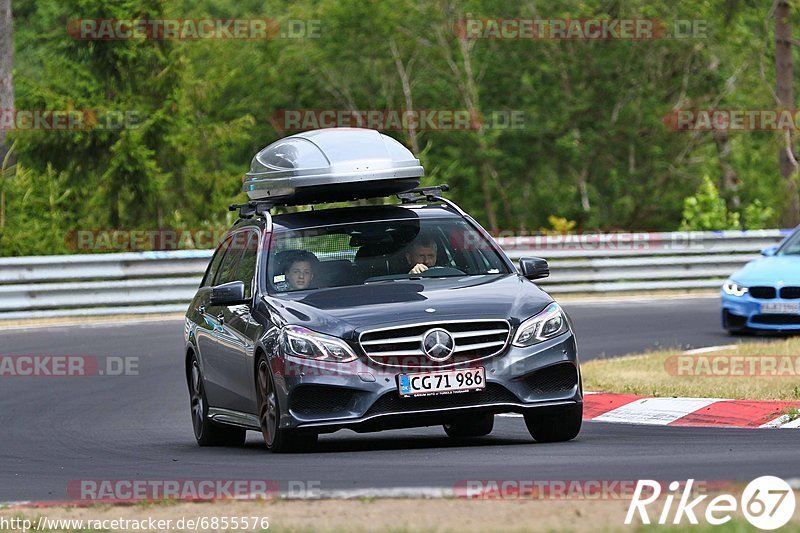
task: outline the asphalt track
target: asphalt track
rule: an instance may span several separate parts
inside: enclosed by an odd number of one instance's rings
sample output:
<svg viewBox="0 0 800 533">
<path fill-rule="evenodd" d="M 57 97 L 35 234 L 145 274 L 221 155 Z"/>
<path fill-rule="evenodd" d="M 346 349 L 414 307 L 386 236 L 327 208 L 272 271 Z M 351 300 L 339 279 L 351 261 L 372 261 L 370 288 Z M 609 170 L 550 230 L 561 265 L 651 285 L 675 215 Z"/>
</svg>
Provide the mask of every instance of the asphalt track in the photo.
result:
<svg viewBox="0 0 800 533">
<path fill-rule="evenodd" d="M 290 481 L 312 482 L 322 490 L 340 490 L 401 487 L 450 487 L 462 480 L 603 480 L 660 479 L 749 480 L 764 474 L 800 478 L 800 454 L 793 430 L 748 430 L 637 426 L 588 422 L 575 442 L 538 445 L 531 440 L 520 418 L 497 417 L 494 433 L 484 438 L 459 441 L 448 439 L 440 427 L 359 435 L 346 431 L 322 437 L 315 453 L 273 455 L 266 452 L 258 434 L 251 433 L 246 447 L 238 449 L 201 449 L 194 444 L 182 371 L 182 322 L 175 321 L 53 327 L 0 331 L 0 355 L 41 355 L 138 356 L 138 375 L 120 376 L 0 378 L 0 501 L 67 500 L 69 481 L 91 479 L 115 480 L 256 479 L 277 480 L 284 489 Z M 716 298 L 564 304 L 576 324 L 583 360 L 660 347 L 693 348 L 736 341 L 719 330 Z"/>
</svg>

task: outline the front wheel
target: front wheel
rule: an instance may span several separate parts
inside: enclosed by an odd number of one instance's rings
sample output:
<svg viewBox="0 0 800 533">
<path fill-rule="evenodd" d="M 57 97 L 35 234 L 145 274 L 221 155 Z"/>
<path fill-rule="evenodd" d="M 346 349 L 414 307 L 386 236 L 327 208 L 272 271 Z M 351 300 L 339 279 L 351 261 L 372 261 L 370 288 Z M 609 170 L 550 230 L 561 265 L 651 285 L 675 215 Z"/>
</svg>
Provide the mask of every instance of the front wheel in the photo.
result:
<svg viewBox="0 0 800 533">
<path fill-rule="evenodd" d="M 444 429 L 448 436 L 455 438 L 470 437 L 476 437 L 488 435 L 493 429 L 494 419 L 494 415 L 489 414 L 475 417 L 458 419 L 443 425 Z"/>
<path fill-rule="evenodd" d="M 259 358 L 257 366 L 257 393 L 260 427 L 267 447 L 271 452 L 282 453 L 296 451 L 301 451 L 311 448 L 318 440 L 318 434 L 300 434 L 293 430 L 279 427 L 280 413 L 279 403 L 274 380 L 265 355 L 262 354 Z"/>
<path fill-rule="evenodd" d="M 562 442 L 574 439 L 580 431 L 582 423 L 583 404 L 581 403 L 567 409 L 544 414 L 539 414 L 535 412 L 525 414 L 524 419 L 530 434 L 536 441 L 544 443 L 549 442 Z"/>
<path fill-rule="evenodd" d="M 246 439 L 246 430 L 242 429 L 215 424 L 208 416 L 208 404 L 205 393 L 202 374 L 196 356 L 192 355 L 189 368 L 190 404 L 194 432 L 198 445 L 203 447 L 210 446 L 242 446 Z"/>
</svg>

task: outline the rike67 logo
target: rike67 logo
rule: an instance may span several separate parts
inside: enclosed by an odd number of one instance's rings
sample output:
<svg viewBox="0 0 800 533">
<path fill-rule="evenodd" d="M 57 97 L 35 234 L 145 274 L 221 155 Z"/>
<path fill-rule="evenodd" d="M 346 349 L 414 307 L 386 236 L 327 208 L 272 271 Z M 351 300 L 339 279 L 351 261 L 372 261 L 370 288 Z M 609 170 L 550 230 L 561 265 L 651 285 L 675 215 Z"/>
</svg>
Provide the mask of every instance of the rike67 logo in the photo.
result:
<svg viewBox="0 0 800 533">
<path fill-rule="evenodd" d="M 690 478 L 683 486 L 683 491 L 680 483 L 675 481 L 670 484 L 656 523 L 663 525 L 670 523 L 674 525 L 682 524 L 685 520 L 694 525 L 699 524 L 698 513 L 709 525 L 721 525 L 730 521 L 739 508 L 751 525 L 762 530 L 775 530 L 785 525 L 792 518 L 795 508 L 795 494 L 787 482 L 779 478 L 771 476 L 762 476 L 750 482 L 743 491 L 739 501 L 735 496 L 728 494 L 719 494 L 705 503 L 705 512 L 700 515 L 698 507 L 709 495 L 703 494 L 691 499 L 694 480 Z M 625 524 L 630 525 L 637 514 L 642 524 L 651 524 L 651 518 L 648 512 L 648 506 L 658 501 L 662 494 L 662 484 L 652 480 L 639 480 L 625 518 Z"/>
</svg>

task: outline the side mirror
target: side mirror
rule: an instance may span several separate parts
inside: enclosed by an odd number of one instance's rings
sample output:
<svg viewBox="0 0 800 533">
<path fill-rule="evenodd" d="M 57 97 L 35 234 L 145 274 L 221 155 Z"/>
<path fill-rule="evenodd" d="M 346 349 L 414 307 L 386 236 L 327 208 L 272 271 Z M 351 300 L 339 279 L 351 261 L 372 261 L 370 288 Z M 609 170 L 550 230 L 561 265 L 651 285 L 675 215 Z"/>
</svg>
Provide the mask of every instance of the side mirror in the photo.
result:
<svg viewBox="0 0 800 533">
<path fill-rule="evenodd" d="M 526 278 L 530 280 L 542 279 L 548 277 L 550 273 L 548 264 L 546 260 L 541 258 L 521 258 L 519 261 L 521 274 Z"/>
<path fill-rule="evenodd" d="M 768 247 L 761 250 L 761 255 L 768 257 L 771 256 L 775 255 L 776 252 L 779 247 L 779 245 L 774 245 Z"/>
<path fill-rule="evenodd" d="M 250 303 L 245 297 L 245 284 L 241 281 L 234 281 L 212 287 L 209 303 L 214 306 L 219 306 L 240 305 Z"/>
</svg>

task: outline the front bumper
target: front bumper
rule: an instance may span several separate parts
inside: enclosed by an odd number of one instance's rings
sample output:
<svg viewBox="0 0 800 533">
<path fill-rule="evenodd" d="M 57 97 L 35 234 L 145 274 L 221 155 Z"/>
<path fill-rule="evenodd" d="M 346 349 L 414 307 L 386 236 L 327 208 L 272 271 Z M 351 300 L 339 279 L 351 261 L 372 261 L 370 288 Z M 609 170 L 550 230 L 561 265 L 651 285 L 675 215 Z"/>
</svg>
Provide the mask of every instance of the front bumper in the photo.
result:
<svg viewBox="0 0 800 533">
<path fill-rule="evenodd" d="M 552 340 L 527 348 L 508 347 L 502 355 L 461 365 L 455 368 L 485 367 L 486 386 L 483 390 L 454 394 L 405 398 L 398 395 L 397 374 L 424 371 L 390 368 L 359 360 L 353 363 L 321 365 L 313 361 L 290 357 L 285 358 L 283 370 L 275 376 L 280 396 L 281 412 L 280 426 L 321 433 L 332 432 L 345 428 L 360 432 L 438 425 L 459 417 L 488 413 L 514 412 L 523 414 L 535 410 L 556 411 L 580 407 L 583 400 L 575 339 L 571 331 Z"/>
<path fill-rule="evenodd" d="M 765 303 L 797 303 L 797 300 L 791 300 L 778 298 L 766 300 L 753 298 L 748 292 L 742 296 L 733 296 L 721 291 L 721 300 L 722 322 L 724 328 L 734 330 L 750 329 L 757 330 L 782 331 L 800 331 L 800 314 L 780 314 L 762 313 L 761 306 Z"/>
</svg>

